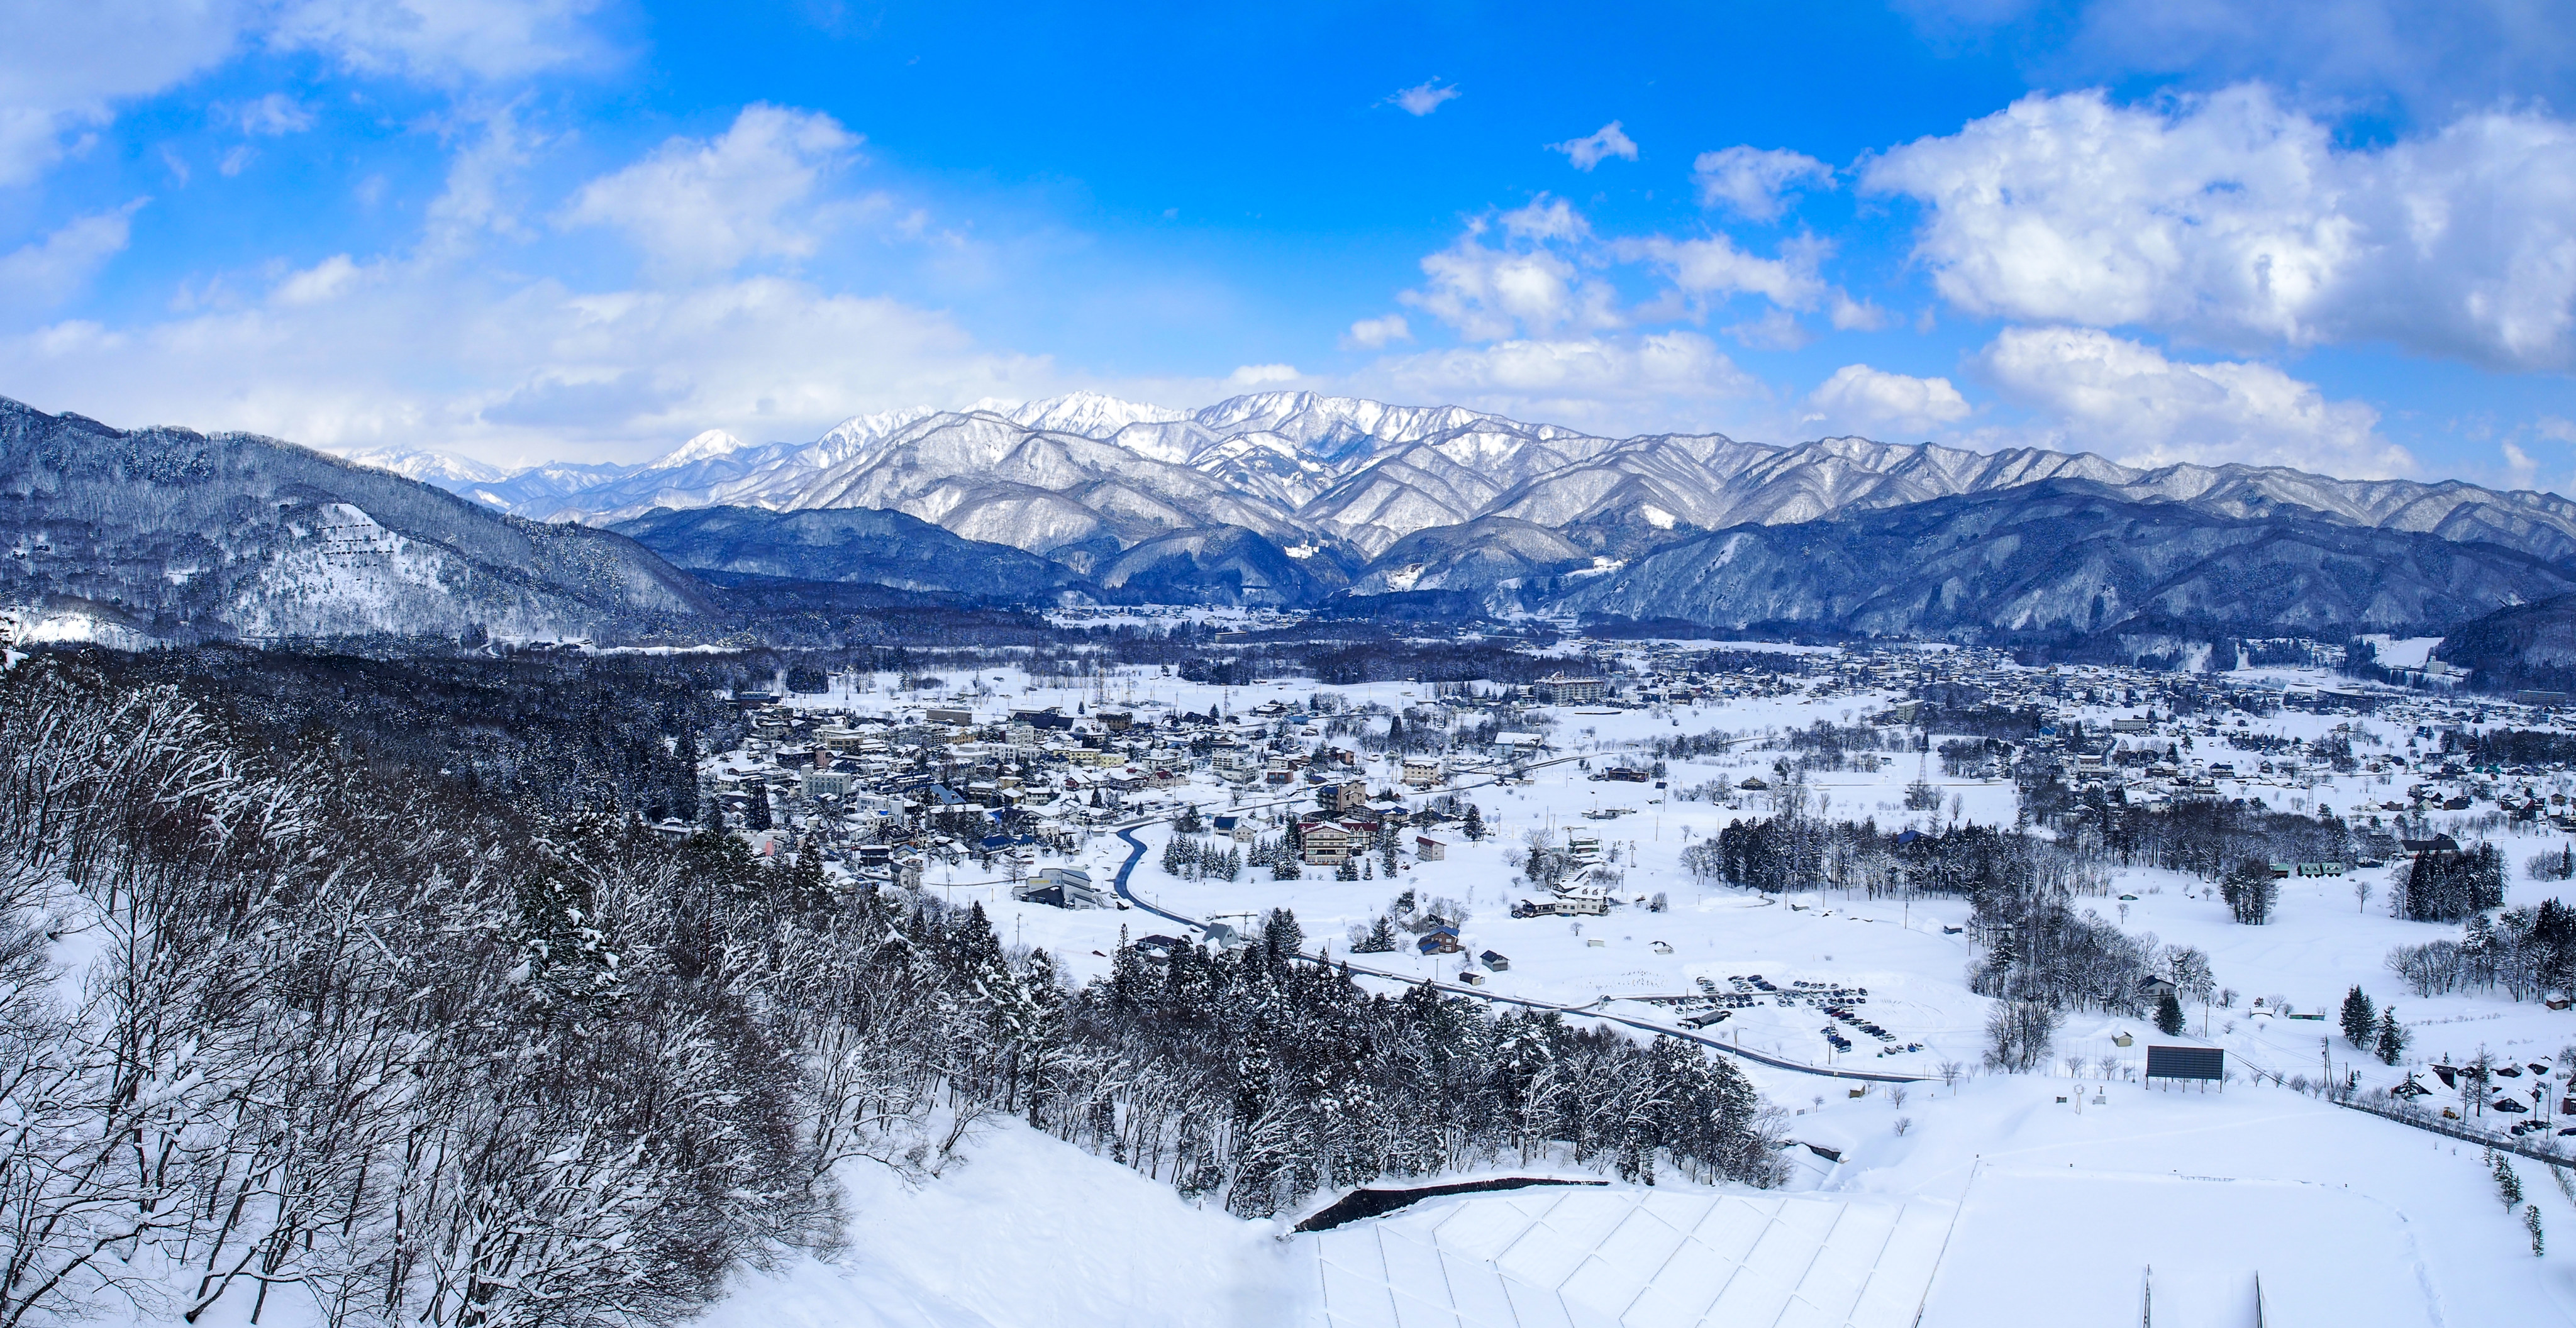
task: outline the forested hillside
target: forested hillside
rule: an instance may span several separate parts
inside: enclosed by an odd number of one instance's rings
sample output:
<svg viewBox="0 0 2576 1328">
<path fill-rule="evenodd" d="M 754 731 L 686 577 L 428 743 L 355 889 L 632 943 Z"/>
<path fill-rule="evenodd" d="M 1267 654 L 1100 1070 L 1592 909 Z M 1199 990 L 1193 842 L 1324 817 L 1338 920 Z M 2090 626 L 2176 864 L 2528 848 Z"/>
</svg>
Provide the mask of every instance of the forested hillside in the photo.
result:
<svg viewBox="0 0 2576 1328">
<path fill-rule="evenodd" d="M 971 1148 L 978 1122 L 1009 1113 L 1246 1217 L 1277 1213 L 1322 1188 L 1544 1153 L 1641 1179 L 1662 1169 L 1766 1184 L 1777 1166 L 1760 1101 L 1732 1066 L 1676 1042 L 1637 1043 L 1415 990 L 1401 1000 L 1366 994 L 1338 969 L 1294 961 L 1295 919 L 1276 911 L 1253 948 L 1222 954 L 1181 946 L 1166 963 L 1127 950 L 1109 978 L 1076 990 L 1044 951 L 1007 951 L 982 913 L 907 894 L 836 890 L 815 860 L 757 861 L 736 836 L 661 840 L 624 805 L 515 797 L 399 759 L 368 759 L 321 719 L 290 736 L 222 716 L 180 684 L 121 684 L 76 657 L 37 656 L 0 672 L 0 1114 L 8 1121 L 9 1183 L 0 1187 L 0 1325 L 121 1303 L 192 1317 L 220 1303 L 247 1315 L 288 1296 L 332 1323 L 486 1325 L 674 1322 L 712 1300 L 732 1271 L 836 1243 L 843 1225 L 839 1168 L 882 1167 L 928 1177 Z"/>
</svg>

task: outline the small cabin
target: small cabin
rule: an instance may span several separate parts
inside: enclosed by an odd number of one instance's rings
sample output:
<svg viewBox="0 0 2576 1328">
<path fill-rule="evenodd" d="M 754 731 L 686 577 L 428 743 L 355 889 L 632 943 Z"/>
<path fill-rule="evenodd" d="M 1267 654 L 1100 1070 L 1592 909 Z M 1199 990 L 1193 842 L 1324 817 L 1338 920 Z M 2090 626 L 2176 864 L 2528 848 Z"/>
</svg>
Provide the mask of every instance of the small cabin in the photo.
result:
<svg viewBox="0 0 2576 1328">
<path fill-rule="evenodd" d="M 1479 961 L 1488 969 L 1495 972 L 1509 971 L 1510 965 L 1508 957 L 1492 949 L 1480 952 Z"/>
</svg>

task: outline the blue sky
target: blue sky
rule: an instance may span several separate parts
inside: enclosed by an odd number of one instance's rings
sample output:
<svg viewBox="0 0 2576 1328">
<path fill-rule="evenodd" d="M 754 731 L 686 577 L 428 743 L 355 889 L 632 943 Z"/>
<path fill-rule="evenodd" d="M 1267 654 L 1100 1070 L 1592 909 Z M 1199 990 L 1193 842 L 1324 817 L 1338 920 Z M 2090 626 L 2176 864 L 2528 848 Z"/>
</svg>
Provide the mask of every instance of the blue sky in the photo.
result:
<svg viewBox="0 0 2576 1328">
<path fill-rule="evenodd" d="M 2570 491 L 2576 474 L 2576 121 L 2576 26 L 2565 4 L 2174 0 L 1667 6 L 887 6 L 819 0 L 696 6 L 592 0 L 105 0 L 0 13 L 0 393 L 109 420 L 253 429 L 336 449 L 429 448 L 505 462 L 645 458 L 711 426 L 755 440 L 808 438 L 853 413 L 1095 389 L 1177 406 L 1286 386 L 1476 406 L 1613 433 L 1710 429 L 1773 442 L 1844 433 L 1982 447 L 2057 445 L 2142 462 L 2260 460 L 2354 475 L 2449 476 Z"/>
</svg>

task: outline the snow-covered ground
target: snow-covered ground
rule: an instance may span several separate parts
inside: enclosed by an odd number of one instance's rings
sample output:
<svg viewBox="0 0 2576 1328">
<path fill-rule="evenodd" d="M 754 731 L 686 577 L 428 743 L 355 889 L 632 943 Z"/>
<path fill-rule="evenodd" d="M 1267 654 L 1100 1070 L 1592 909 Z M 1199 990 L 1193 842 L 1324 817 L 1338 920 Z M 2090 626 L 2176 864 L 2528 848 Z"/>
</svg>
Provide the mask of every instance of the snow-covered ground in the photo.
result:
<svg viewBox="0 0 2576 1328">
<path fill-rule="evenodd" d="M 2150 1267 L 2164 1322 L 2251 1323 L 2258 1276 L 2268 1323 L 2564 1322 L 2576 1318 L 2576 1207 L 2536 1161 L 2517 1164 L 2557 1248 L 2534 1259 L 2519 1215 L 2505 1215 L 2477 1149 L 2240 1076 L 2222 1092 L 2168 1092 L 2135 1082 L 2149 1040 L 2224 1046 L 2235 1068 L 2386 1084 L 2414 1065 L 2490 1052 L 2530 1061 L 2576 1042 L 2576 1015 L 2490 993 L 2415 999 L 2382 964 L 2391 946 L 2457 936 L 2459 929 L 2390 919 L 2385 866 L 2349 879 L 2288 879 L 2271 925 L 2237 925 L 2206 881 L 2148 868 L 2121 870 L 2090 907 L 2130 931 L 2203 949 L 2230 1003 L 2191 1011 L 2186 1037 L 2168 1040 L 2133 1018 L 2075 1013 L 2046 1075 L 1980 1075 L 1891 1089 L 1746 1063 L 1796 1139 L 1841 1152 L 1839 1164 L 1802 1151 L 1791 1192 L 1886 1211 L 1955 1213 L 1945 1250 L 1899 1321 L 1929 1324 L 2133 1321 Z M 1320 868 L 1287 882 L 1250 868 L 1235 882 L 1179 880 L 1145 855 L 1131 882 L 1143 900 L 1194 920 L 1293 908 L 1310 940 L 1344 954 L 1346 928 L 1372 920 L 1402 889 L 1466 904 L 1465 956 L 1365 955 L 1359 961 L 1406 979 L 1457 979 L 1463 962 L 1490 948 L 1511 959 L 1484 992 L 1669 1025 L 1673 1008 L 1632 1000 L 1758 974 L 1778 989 L 1803 981 L 1868 990 L 1866 1013 L 1907 1050 L 1833 1053 L 1812 1007 L 1755 1004 L 1716 1027 L 1723 1040 L 1805 1065 L 1937 1076 L 1945 1062 L 1976 1066 L 1990 1003 L 1967 988 L 1966 902 L 1796 893 L 1767 898 L 1692 879 L 1680 855 L 1734 819 L 1769 815 L 1767 793 L 1737 792 L 1734 806 L 1671 797 L 1690 786 L 1768 774 L 1783 753 L 1753 744 L 1669 767 L 1667 787 L 1592 781 L 1574 758 L 1535 769 L 1527 785 L 1460 779 L 1495 833 L 1480 845 L 1449 833 L 1443 861 L 1408 861 L 1396 878 L 1342 883 Z M 1299 1236 L 1189 1208 L 1165 1188 L 1026 1131 L 1005 1130 L 976 1146 L 966 1171 L 913 1192 L 857 1177 L 859 1228 L 847 1259 L 744 1287 L 720 1323 L 1406 1323 L 1325 1304 L 1325 1252 L 1359 1238 Z M 1840 692 L 1654 708 L 1558 707 L 1551 754 L 1614 764 L 1648 740 L 1719 729 L 1743 735 L 1862 719 L 1893 697 Z M 2010 783 L 1949 778 L 1905 755 L 1878 770 L 1817 775 L 1823 815 L 1899 825 L 2014 823 Z M 973 866 L 932 866 L 925 888 L 990 911 L 1006 941 L 1047 947 L 1081 977 L 1104 972 L 1120 939 L 1178 928 L 1144 910 L 1067 911 L 1017 903 Z M 1511 900 L 1531 894 L 1511 860 L 1531 831 L 1597 833 L 1628 897 L 1664 893 L 1668 912 L 1625 905 L 1600 918 L 1509 918 Z M 1223 689 L 1141 674 L 1057 689 L 990 668 L 976 678 L 990 703 L 1240 711 L 1319 690 L 1301 680 Z M 1526 1192 L 1445 1200 L 1379 1223 L 1440 1257 L 1387 1277 L 1426 1306 L 1458 1304 L 1429 1274 L 1538 1201 Z M 2288 810 L 2361 809 L 2403 797 L 2413 778 L 2317 772 L 2224 781 L 2219 792 Z M 2332 1008 L 2355 983 L 2397 1010 L 2413 1039 L 2405 1067 L 2382 1067 L 2335 1037 Z M 2226 731 L 2318 739 L 2346 725 L 2361 756 L 2404 752 L 2413 721 L 2280 712 Z M 1622 1308 L 1567 1294 L 1569 1322 L 1663 1323 L 1697 1292 L 1664 1289 Z M 2502 835 L 2513 907 L 2576 890 L 2524 878 L 2522 861 L 2568 841 L 2548 831 Z M 1428 686 L 1394 683 L 1325 689 L 1352 703 L 1423 704 Z M 1175 791 L 1214 812 L 1284 796 L 1205 783 Z M 920 702 L 873 688 L 795 699 L 797 705 L 868 708 Z M 1072 857 L 1106 881 L 1129 848 L 1103 833 Z M 1942 790 L 1940 813 L 1904 811 L 1902 789 L 1922 771 Z M 1644 1254 L 1613 1233 L 1585 1249 L 1630 1273 Z M 1451 1251 L 1438 1223 L 1482 1207 L 1478 1239 Z M 2197 755 L 2253 771 L 2260 758 L 2202 737 Z M 2293 686 L 2335 681 L 2307 670 L 2250 672 Z M 2070 706 L 2099 727 L 2140 707 Z M 1386 765 L 1362 763 L 1372 789 L 1395 782 Z M 1520 1265 L 1493 1253 L 1490 1277 L 1511 1281 Z M 2507 781 L 2564 792 L 2563 774 Z M 1615 1187 L 1581 1203 L 1638 1205 Z M 1170 832 L 1157 823 L 1136 832 L 1157 850 Z M 1441 1323 L 1515 1322 L 1462 1311 Z M 1855 1312 L 1800 1322 L 1879 1322 Z"/>
</svg>

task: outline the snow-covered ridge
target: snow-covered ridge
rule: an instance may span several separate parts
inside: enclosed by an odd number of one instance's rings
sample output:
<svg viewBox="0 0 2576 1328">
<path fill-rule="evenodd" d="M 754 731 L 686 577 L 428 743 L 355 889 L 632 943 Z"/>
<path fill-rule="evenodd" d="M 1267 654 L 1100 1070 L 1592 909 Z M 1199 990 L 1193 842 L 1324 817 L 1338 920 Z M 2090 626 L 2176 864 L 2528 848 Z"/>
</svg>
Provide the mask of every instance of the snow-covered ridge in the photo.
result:
<svg viewBox="0 0 2576 1328">
<path fill-rule="evenodd" d="M 696 461 L 728 456 L 750 445 L 737 437 L 721 429 L 710 429 L 695 435 L 680 447 L 645 465 L 645 470 L 666 470 L 684 466 Z"/>
<path fill-rule="evenodd" d="M 407 478 L 448 485 L 493 483 L 512 477 L 517 471 L 446 453 L 416 449 L 382 448 L 347 455 L 342 458 L 353 464 L 402 475 Z"/>
<path fill-rule="evenodd" d="M 1240 525 L 1283 544 L 1321 541 L 1370 560 L 1413 533 L 1502 517 L 1558 531 L 1594 530 L 1593 551 L 1625 554 L 1707 530 L 1792 523 L 2046 483 L 2094 486 L 2126 502 L 2173 502 L 2228 520 L 2262 520 L 2297 511 L 2363 527 L 2429 533 L 2449 541 L 2497 544 L 2550 560 L 2576 559 L 2576 504 L 2552 494 L 2495 491 L 2455 482 L 2351 481 L 2277 468 L 2185 466 L 2140 470 L 2091 454 L 2020 448 L 1993 453 L 1841 436 L 1782 447 L 1707 434 L 1606 438 L 1453 406 L 1414 407 L 1306 392 L 1254 392 L 1188 411 L 1083 392 L 1029 402 L 982 401 L 961 412 L 920 407 L 852 417 L 810 443 L 750 446 L 712 429 L 647 467 L 539 467 L 501 482 L 428 479 L 528 518 L 610 523 L 655 510 L 730 505 L 784 511 L 865 505 L 902 511 L 960 534 L 1042 552 L 1104 539 L 1119 548 L 1208 524 Z"/>
</svg>

